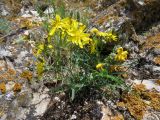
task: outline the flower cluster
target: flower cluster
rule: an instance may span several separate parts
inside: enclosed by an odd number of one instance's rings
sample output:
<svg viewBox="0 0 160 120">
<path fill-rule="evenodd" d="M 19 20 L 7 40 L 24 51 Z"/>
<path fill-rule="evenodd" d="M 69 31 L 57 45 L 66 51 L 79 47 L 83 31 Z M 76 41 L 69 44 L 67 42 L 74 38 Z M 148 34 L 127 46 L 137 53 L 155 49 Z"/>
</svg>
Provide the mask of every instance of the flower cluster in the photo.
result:
<svg viewBox="0 0 160 120">
<path fill-rule="evenodd" d="M 52 27 L 49 33 L 49 38 L 53 36 L 54 36 L 55 32 L 59 30 L 61 30 L 62 34 L 62 37 L 67 36 L 67 41 L 77 45 L 81 48 L 83 48 L 84 45 L 89 44 L 91 40 L 90 38 L 90 34 L 86 33 L 85 30 L 86 26 L 79 22 L 71 18 L 67 18 L 61 19 L 62 18 L 58 15 L 56 15 L 55 18 L 56 19 L 52 21 Z"/>
<path fill-rule="evenodd" d="M 73 52 L 77 47 L 73 46 L 75 45 L 86 50 L 89 54 L 89 50 L 93 56 L 92 52 L 93 53 L 95 53 L 94 55 L 100 55 L 101 51 L 104 50 L 106 43 L 110 42 L 114 42 L 118 40 L 117 36 L 115 35 L 111 32 L 104 32 L 100 31 L 96 28 L 90 29 L 92 30 L 87 30 L 85 25 L 82 23 L 70 17 L 62 18 L 58 15 L 55 15 L 55 19 L 51 21 L 49 28 L 50 29 L 48 35 L 48 41 L 43 41 L 37 45 L 37 50 L 36 54 L 37 60 L 40 60 L 36 63 L 37 75 L 41 77 L 45 69 L 43 68 L 48 65 L 47 64 L 47 59 L 49 59 L 45 57 L 51 56 L 57 59 L 54 61 L 49 57 L 50 59 L 48 61 L 52 62 L 57 66 L 61 65 L 63 62 L 64 55 L 63 54 L 64 51 L 68 52 Z M 128 51 L 123 51 L 123 48 L 119 48 L 118 47 L 116 56 L 111 60 L 116 61 L 125 61 L 127 58 Z M 100 63 L 96 65 L 96 69 L 100 71 L 104 71 L 108 64 L 104 63 Z M 72 57 L 70 53 L 69 57 L 67 55 L 67 58 Z M 81 49 L 76 49 L 79 50 L 83 50 Z"/>
<path fill-rule="evenodd" d="M 120 46 L 116 51 L 117 53 L 115 57 L 115 60 L 118 61 L 122 62 L 126 60 L 127 58 L 128 52 L 123 50 L 122 46 L 121 48 Z"/>
<path fill-rule="evenodd" d="M 96 69 L 99 70 L 103 70 L 104 68 L 103 69 L 104 65 L 103 63 L 99 63 L 96 65 Z"/>
<path fill-rule="evenodd" d="M 117 41 L 117 36 L 113 34 L 111 33 L 113 32 L 102 32 L 97 29 L 98 28 L 94 28 L 90 30 L 91 34 L 94 34 L 101 37 L 104 37 L 107 43 L 108 42 Z"/>
<path fill-rule="evenodd" d="M 124 48 L 120 47 L 116 49 L 116 54 L 113 54 L 113 57 L 111 53 L 108 57 L 109 61 L 115 61 L 116 63 L 119 62 L 124 62 L 127 58 L 128 52 L 123 50 L 123 49 Z M 108 66 L 110 68 L 108 70 L 111 72 L 122 72 L 126 71 L 127 68 L 126 67 L 114 64 L 111 63 L 113 62 L 109 63 L 99 63 L 96 65 L 96 69 L 101 71 L 104 70 L 104 66 L 108 67 L 107 66 L 108 64 L 110 66 Z"/>
<path fill-rule="evenodd" d="M 104 32 L 100 31 L 96 28 L 90 29 L 82 23 L 77 20 L 70 17 L 62 18 L 58 15 L 55 15 L 55 19 L 50 22 L 50 25 L 47 24 L 46 27 L 49 29 L 47 38 L 48 39 L 44 38 L 39 41 L 36 41 L 35 56 L 36 57 L 35 61 L 36 73 L 38 79 L 42 79 L 42 81 L 44 77 L 47 81 L 50 80 L 59 80 L 61 84 L 60 86 L 57 86 L 58 90 L 66 86 L 62 91 L 66 91 L 70 92 L 71 97 L 72 101 L 79 90 L 85 89 L 85 87 L 90 88 L 94 87 L 99 89 L 99 90 L 103 87 L 113 88 L 113 86 L 117 87 L 116 86 L 124 84 L 121 78 L 121 76 L 117 75 L 119 71 L 118 72 L 119 67 L 112 67 L 113 70 L 110 70 L 110 67 L 117 64 L 120 65 L 119 63 L 126 60 L 128 52 L 123 50 L 123 48 L 118 48 L 116 51 L 117 54 L 111 52 L 111 50 L 115 45 L 116 41 L 118 41 L 117 36 L 113 34 L 113 31 L 109 32 Z M 32 78 L 31 74 L 27 72 L 23 72 L 20 76 L 28 80 Z M 20 84 L 16 84 L 13 91 L 17 91 L 21 88 Z M 117 71 L 116 75 L 111 73 Z M 114 42 L 113 43 L 108 42 Z M 72 16 L 75 17 L 77 16 Z"/>
<path fill-rule="evenodd" d="M 66 41 L 70 43 L 74 44 L 80 47 L 80 48 L 84 48 L 85 45 L 89 45 L 91 50 L 91 53 L 94 53 L 96 50 L 97 45 L 97 41 L 96 41 L 91 38 L 93 34 L 97 36 L 102 37 L 106 40 L 104 41 L 107 42 L 117 41 L 117 36 L 115 35 L 111 32 L 102 32 L 95 28 L 91 29 L 89 33 L 86 32 L 86 26 L 80 22 L 79 22 L 76 20 L 69 17 L 63 18 L 63 19 L 58 15 L 56 15 L 55 18 L 55 20 L 52 20 L 51 23 L 50 30 L 48 34 L 48 43 L 47 47 L 44 43 L 38 45 L 37 47 L 36 54 L 34 55 L 38 56 L 46 49 L 44 48 L 48 48 L 50 49 L 54 48 L 54 45 L 52 45 L 51 40 L 51 38 L 57 34 L 54 33 L 59 32 L 60 32 L 59 36 L 63 39 L 65 38 Z"/>
</svg>

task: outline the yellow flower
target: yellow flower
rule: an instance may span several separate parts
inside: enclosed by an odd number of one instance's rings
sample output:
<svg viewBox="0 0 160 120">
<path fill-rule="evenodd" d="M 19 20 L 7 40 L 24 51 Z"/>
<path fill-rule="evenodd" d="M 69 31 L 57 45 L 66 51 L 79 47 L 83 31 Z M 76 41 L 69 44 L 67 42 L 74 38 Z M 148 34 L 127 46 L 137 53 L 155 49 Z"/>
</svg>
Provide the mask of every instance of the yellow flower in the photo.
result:
<svg viewBox="0 0 160 120">
<path fill-rule="evenodd" d="M 98 36 L 105 37 L 106 35 L 106 33 L 104 32 L 99 31 L 97 28 L 94 28 L 89 31 L 93 34 L 96 34 Z"/>
<path fill-rule="evenodd" d="M 103 70 L 104 64 L 102 63 L 100 63 L 96 65 L 96 69 L 99 70 Z"/>
<path fill-rule="evenodd" d="M 94 28 L 89 31 L 93 34 L 97 34 L 95 35 L 106 38 L 106 41 L 109 42 L 113 41 L 117 41 L 117 36 L 113 34 L 111 33 L 113 32 L 102 32 L 95 28 Z"/>
<path fill-rule="evenodd" d="M 56 30 L 60 28 L 62 28 L 62 24 L 63 24 L 61 21 L 61 17 L 58 15 L 56 15 L 55 18 L 55 20 L 53 20 L 52 25 L 52 27 L 50 31 L 49 32 L 49 36 L 53 36 Z"/>
<path fill-rule="evenodd" d="M 92 34 L 95 33 L 99 32 L 97 28 L 92 28 L 90 31 Z"/>
<path fill-rule="evenodd" d="M 102 37 L 106 37 L 107 34 L 104 32 L 99 31 L 98 33 L 97 31 L 97 35 Z"/>
<path fill-rule="evenodd" d="M 51 44 L 47 46 L 49 47 L 48 48 L 52 49 L 53 47 Z"/>
<path fill-rule="evenodd" d="M 68 42 L 72 42 L 72 43 L 77 45 L 81 48 L 85 47 L 84 46 L 84 45 L 89 44 L 91 40 L 90 35 L 91 34 L 85 33 L 85 30 L 86 26 L 79 22 L 73 19 L 69 18 L 67 18 L 61 19 L 59 15 L 56 15 L 55 18 L 54 22 L 53 20 L 53 25 L 51 26 L 53 26 L 49 33 L 48 39 L 49 43 L 51 41 L 51 37 L 52 37 L 57 29 L 60 29 L 61 31 L 61 36 L 62 38 L 66 36 L 67 35 L 68 37 L 67 38 Z M 41 48 L 38 52 L 38 54 L 41 53 Z"/>
<path fill-rule="evenodd" d="M 83 46 L 90 43 L 91 39 L 89 38 L 90 34 L 86 33 L 85 32 L 85 28 L 86 26 L 81 24 L 75 20 L 72 19 L 72 22 L 70 30 L 69 28 L 67 32 L 68 36 L 68 41 L 73 43 L 74 44 L 78 45 L 80 48 L 83 48 Z"/>
<path fill-rule="evenodd" d="M 109 32 L 108 34 L 107 32 L 105 37 L 107 42 L 117 41 L 117 36 L 113 34 L 111 33 L 113 32 Z"/>
<path fill-rule="evenodd" d="M 69 29 L 72 22 L 72 19 L 68 17 L 63 19 L 60 21 L 64 24 L 61 24 L 64 30 Z"/>
<path fill-rule="evenodd" d="M 123 48 L 121 47 L 119 47 L 116 52 L 117 52 L 116 57 L 115 55 L 115 60 L 118 61 L 122 61 L 122 62 L 126 60 L 127 58 L 128 52 L 127 51 L 123 51 Z"/>
</svg>

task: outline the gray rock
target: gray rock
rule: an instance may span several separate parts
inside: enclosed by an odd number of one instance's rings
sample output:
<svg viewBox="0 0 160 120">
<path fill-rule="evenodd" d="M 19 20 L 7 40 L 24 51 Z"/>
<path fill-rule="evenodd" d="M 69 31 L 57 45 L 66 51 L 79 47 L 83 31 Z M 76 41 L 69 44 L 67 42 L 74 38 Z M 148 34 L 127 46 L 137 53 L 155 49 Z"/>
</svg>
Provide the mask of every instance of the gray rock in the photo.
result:
<svg viewBox="0 0 160 120">
<path fill-rule="evenodd" d="M 50 7 L 47 8 L 44 12 L 44 14 L 53 14 L 55 12 L 54 8 L 50 6 Z"/>
<path fill-rule="evenodd" d="M 153 66 L 152 68 L 153 74 L 154 76 L 158 76 L 160 79 L 160 66 Z"/>
<path fill-rule="evenodd" d="M 12 55 L 12 53 L 10 51 L 0 48 L 0 57 L 1 59 L 7 56 L 11 57 Z"/>
<path fill-rule="evenodd" d="M 5 16 L 10 15 L 9 11 L 5 5 L 4 3 L 0 2 L 0 16 Z"/>
<path fill-rule="evenodd" d="M 153 51 L 153 54 L 156 55 L 160 55 L 160 49 L 156 48 L 158 49 L 155 48 Z"/>
<path fill-rule="evenodd" d="M 153 111 L 146 113 L 143 118 L 143 120 L 159 120 L 160 118 L 160 112 L 158 111 Z"/>
<path fill-rule="evenodd" d="M 11 100 L 13 100 L 15 96 L 13 90 L 12 92 L 8 92 L 5 96 L 5 100 L 13 101 Z"/>
<path fill-rule="evenodd" d="M 37 92 L 31 92 L 29 88 L 28 91 L 26 87 L 26 91 L 22 91 L 16 95 L 14 96 L 14 95 L 10 93 L 6 94 L 5 100 L 3 101 L 0 101 L 0 105 L 6 105 L 9 107 L 5 107 L 7 111 L 6 110 L 5 114 L 1 117 L 7 120 L 11 120 L 15 119 L 15 120 L 32 119 L 37 119 L 38 117 L 43 115 L 45 111 L 46 111 L 51 99 L 47 92 L 48 92 L 48 89 L 46 88 L 42 89 L 42 88 Z M 13 100 L 12 97 L 14 97 L 15 98 Z M 2 98 L 0 99 L 2 100 Z"/>
</svg>

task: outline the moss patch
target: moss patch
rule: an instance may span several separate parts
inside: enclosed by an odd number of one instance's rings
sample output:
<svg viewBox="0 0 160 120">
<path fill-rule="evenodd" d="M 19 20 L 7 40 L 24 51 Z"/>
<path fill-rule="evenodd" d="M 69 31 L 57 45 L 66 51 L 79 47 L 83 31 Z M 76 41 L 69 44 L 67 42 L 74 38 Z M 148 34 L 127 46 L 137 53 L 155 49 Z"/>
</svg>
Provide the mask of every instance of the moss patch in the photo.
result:
<svg viewBox="0 0 160 120">
<path fill-rule="evenodd" d="M 158 85 L 160 85 L 160 78 L 158 81 L 157 79 L 155 83 Z"/>
<path fill-rule="evenodd" d="M 160 33 L 159 33 L 154 36 L 148 37 L 146 40 L 145 44 L 143 48 L 143 50 L 154 48 L 156 48 L 160 49 Z"/>
<path fill-rule="evenodd" d="M 154 62 L 159 65 L 160 65 L 160 56 L 158 56 L 154 58 Z"/>
<path fill-rule="evenodd" d="M 6 86 L 4 82 L 2 82 L 1 84 L 0 82 L 0 87 L 1 93 L 4 93 L 2 94 L 6 93 Z"/>
<path fill-rule="evenodd" d="M 160 93 L 154 90 L 147 90 L 145 86 L 146 85 L 141 84 L 137 85 L 133 86 L 133 87 L 132 91 L 127 94 L 128 95 L 124 94 L 123 97 L 122 102 L 118 102 L 116 106 L 123 107 L 127 108 L 130 113 L 135 119 L 140 120 L 143 118 L 144 114 L 148 108 L 150 108 L 156 110 L 160 110 Z"/>
</svg>

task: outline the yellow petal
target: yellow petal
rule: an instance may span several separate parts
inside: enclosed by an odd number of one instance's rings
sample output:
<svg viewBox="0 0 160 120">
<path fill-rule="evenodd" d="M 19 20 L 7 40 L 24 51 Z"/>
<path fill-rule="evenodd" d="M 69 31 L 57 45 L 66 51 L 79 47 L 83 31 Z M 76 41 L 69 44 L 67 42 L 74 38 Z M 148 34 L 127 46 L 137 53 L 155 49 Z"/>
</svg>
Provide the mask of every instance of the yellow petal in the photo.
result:
<svg viewBox="0 0 160 120">
<path fill-rule="evenodd" d="M 53 36 L 56 30 L 56 28 L 54 27 L 50 30 L 49 35 L 49 36 Z"/>
<path fill-rule="evenodd" d="M 107 36 L 106 35 L 106 33 L 104 32 L 99 32 L 101 31 L 97 32 L 97 35 L 103 37 Z"/>
<path fill-rule="evenodd" d="M 98 31 L 98 29 L 94 28 L 93 28 L 89 31 L 92 33 L 97 33 Z"/>
<path fill-rule="evenodd" d="M 54 47 L 52 45 L 48 45 L 48 48 L 52 49 Z"/>
<path fill-rule="evenodd" d="M 123 48 L 121 47 L 120 46 L 117 50 L 117 53 L 120 54 L 123 52 Z"/>
<path fill-rule="evenodd" d="M 101 70 L 103 69 L 104 65 L 103 63 L 100 63 L 96 65 L 96 69 Z"/>
<path fill-rule="evenodd" d="M 61 19 L 61 18 L 57 13 L 55 17 L 56 21 L 60 21 Z"/>
</svg>

